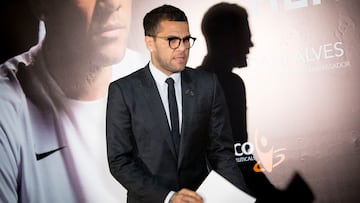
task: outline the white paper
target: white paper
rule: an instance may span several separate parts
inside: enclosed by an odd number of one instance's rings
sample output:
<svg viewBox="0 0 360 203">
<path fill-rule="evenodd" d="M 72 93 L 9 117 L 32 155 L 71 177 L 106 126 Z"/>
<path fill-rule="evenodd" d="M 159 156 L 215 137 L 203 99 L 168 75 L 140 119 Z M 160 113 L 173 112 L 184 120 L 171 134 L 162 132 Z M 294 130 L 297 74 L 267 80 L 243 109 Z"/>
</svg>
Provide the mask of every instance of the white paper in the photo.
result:
<svg viewBox="0 0 360 203">
<path fill-rule="evenodd" d="M 197 191 L 203 198 L 204 199 L 204 203 L 253 203 L 257 200 L 256 199 L 234 186 L 234 185 L 220 175 L 214 171 L 211 171 L 208 176 L 203 182 L 200 186 Z"/>
</svg>

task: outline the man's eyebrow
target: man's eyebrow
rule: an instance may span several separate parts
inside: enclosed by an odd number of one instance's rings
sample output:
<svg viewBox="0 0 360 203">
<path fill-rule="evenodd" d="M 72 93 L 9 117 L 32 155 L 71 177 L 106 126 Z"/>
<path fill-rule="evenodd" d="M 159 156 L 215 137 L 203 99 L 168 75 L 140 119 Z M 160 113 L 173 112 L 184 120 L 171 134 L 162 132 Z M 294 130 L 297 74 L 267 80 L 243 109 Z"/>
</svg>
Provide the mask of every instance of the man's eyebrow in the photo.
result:
<svg viewBox="0 0 360 203">
<path fill-rule="evenodd" d="M 177 38 L 182 39 L 178 36 L 172 35 L 168 35 L 170 36 L 167 36 L 167 38 Z"/>
<path fill-rule="evenodd" d="M 191 35 L 187 35 L 182 38 L 178 36 L 173 35 L 169 35 L 169 36 L 166 37 L 169 38 L 176 38 L 183 39 L 191 37 Z"/>
</svg>

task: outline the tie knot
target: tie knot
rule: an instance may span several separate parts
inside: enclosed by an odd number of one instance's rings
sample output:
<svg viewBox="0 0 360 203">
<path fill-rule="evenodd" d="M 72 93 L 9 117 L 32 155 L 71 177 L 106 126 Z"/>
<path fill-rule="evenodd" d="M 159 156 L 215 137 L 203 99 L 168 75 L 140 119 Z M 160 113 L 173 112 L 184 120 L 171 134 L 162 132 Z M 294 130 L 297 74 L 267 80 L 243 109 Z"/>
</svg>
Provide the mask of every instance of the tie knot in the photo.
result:
<svg viewBox="0 0 360 203">
<path fill-rule="evenodd" d="M 174 80 L 170 77 L 168 78 L 167 78 L 165 82 L 169 85 L 173 85 L 174 84 Z"/>
</svg>

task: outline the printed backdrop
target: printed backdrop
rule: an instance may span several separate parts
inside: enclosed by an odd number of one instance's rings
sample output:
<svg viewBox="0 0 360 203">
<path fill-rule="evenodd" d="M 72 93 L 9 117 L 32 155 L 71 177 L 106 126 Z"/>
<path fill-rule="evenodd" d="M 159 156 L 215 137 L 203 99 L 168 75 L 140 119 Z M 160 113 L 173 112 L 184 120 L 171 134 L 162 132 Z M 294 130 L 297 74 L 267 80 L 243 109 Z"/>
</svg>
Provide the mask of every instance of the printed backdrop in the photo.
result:
<svg viewBox="0 0 360 203">
<path fill-rule="evenodd" d="M 356 0 L 239 0 L 228 2 L 238 4 L 247 10 L 253 45 L 250 50 L 247 67 L 234 69 L 235 73 L 243 79 L 246 87 L 247 111 L 247 124 L 248 142 L 234 144 L 236 159 L 239 163 L 254 163 L 254 173 L 263 173 L 270 182 L 280 190 L 296 189 L 298 184 L 312 193 L 316 203 L 354 203 L 360 201 L 360 90 L 360 28 L 360 1 Z M 195 68 L 200 65 L 207 52 L 205 40 L 201 31 L 201 23 L 204 13 L 213 5 L 220 2 L 215 0 L 198 1 L 190 0 L 132 0 L 132 19 L 128 47 L 149 58 L 148 53 L 145 47 L 142 20 L 146 12 L 163 4 L 172 4 L 185 11 L 189 19 L 191 34 L 198 39 L 191 51 L 188 65 Z M 26 28 L 24 25 L 10 21 L 3 26 L 20 41 L 25 38 L 30 46 L 37 42 L 37 28 L 33 33 L 18 31 L 17 27 Z M 37 25 L 38 20 L 27 17 L 28 12 L 15 12 L 19 7 L 15 5 L 10 13 L 1 12 L 6 16 L 0 21 L 3 25 L 9 14 L 20 17 L 20 13 L 24 13 L 23 19 L 28 19 L 27 25 Z M 6 52 L 12 52 L 2 41 L 1 57 Z M 119 202 L 125 202 L 126 192 L 123 188 L 118 192 L 122 198 Z M 1 63 L 10 56 L 15 55 L 15 51 L 1 59 Z M 6 28 L 9 24 L 14 25 L 14 28 Z M 135 65 L 132 60 L 125 63 Z M 17 43 L 10 43 L 15 48 Z M 16 54 L 25 50 L 17 50 Z"/>
<path fill-rule="evenodd" d="M 360 97 L 360 60 L 359 56 L 360 44 L 360 2 L 355 0 L 238 0 L 229 2 L 238 4 L 248 10 L 253 45 L 248 56 L 248 67 L 234 70 L 244 81 L 246 85 L 248 129 L 249 139 L 247 145 L 254 150 L 255 157 L 267 178 L 278 188 L 286 188 L 295 174 L 299 174 L 314 194 L 315 202 L 356 202 L 360 200 L 358 189 L 360 185 Z M 204 1 L 145 0 L 133 2 L 133 15 L 131 35 L 128 46 L 147 55 L 143 40 L 142 18 L 149 9 L 162 4 L 172 4 L 183 9 L 189 17 L 191 34 L 198 38 L 190 54 L 189 66 L 196 67 L 201 64 L 203 57 L 207 54 L 205 41 L 201 31 L 201 20 L 207 9 L 220 1 L 210 0 Z M 241 161 L 248 161 L 245 157 Z M 239 147 L 237 152 L 242 153 Z"/>
</svg>

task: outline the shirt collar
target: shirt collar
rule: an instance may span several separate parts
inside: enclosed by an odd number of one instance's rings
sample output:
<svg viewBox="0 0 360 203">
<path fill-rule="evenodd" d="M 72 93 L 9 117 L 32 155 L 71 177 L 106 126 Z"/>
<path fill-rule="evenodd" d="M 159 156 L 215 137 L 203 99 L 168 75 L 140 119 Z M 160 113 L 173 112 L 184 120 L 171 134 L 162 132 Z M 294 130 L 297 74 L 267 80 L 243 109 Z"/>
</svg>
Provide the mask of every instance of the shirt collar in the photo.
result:
<svg viewBox="0 0 360 203">
<path fill-rule="evenodd" d="M 157 68 L 156 68 L 154 64 L 150 61 L 149 65 L 150 71 L 152 75 L 157 83 L 161 84 L 165 83 L 165 80 L 170 77 L 174 80 L 175 84 L 178 84 L 180 82 L 181 76 L 180 72 L 171 74 L 172 75 L 168 76 L 162 72 Z"/>
</svg>

